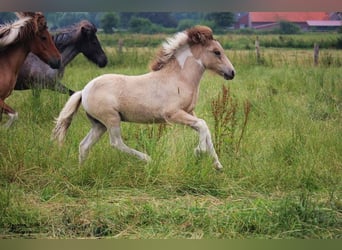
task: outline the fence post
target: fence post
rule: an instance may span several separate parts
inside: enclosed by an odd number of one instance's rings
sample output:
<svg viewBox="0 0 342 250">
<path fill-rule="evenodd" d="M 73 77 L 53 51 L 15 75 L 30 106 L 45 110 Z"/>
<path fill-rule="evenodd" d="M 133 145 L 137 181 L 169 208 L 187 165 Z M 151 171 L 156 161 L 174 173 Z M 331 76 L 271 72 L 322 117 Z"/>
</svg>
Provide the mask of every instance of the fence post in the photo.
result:
<svg viewBox="0 0 342 250">
<path fill-rule="evenodd" d="M 260 60 L 260 50 L 259 39 L 257 35 L 255 42 L 256 56 L 257 61 L 259 64 Z"/>
<path fill-rule="evenodd" d="M 119 39 L 118 44 L 118 53 L 121 54 L 122 53 L 123 45 L 124 41 L 123 43 L 123 39 Z"/>
<path fill-rule="evenodd" d="M 319 45 L 316 43 L 314 43 L 314 65 L 316 66 L 318 65 L 319 53 Z"/>
</svg>

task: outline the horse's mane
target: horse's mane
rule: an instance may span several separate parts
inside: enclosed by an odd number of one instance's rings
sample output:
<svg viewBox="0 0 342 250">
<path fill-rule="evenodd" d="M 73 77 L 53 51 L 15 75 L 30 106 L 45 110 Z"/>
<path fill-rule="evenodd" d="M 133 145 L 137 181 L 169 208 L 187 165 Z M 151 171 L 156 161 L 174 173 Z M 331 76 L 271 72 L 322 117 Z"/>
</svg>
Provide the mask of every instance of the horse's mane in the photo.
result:
<svg viewBox="0 0 342 250">
<path fill-rule="evenodd" d="M 213 40 L 213 35 L 212 31 L 209 27 L 203 26 L 196 26 L 186 30 L 182 32 L 177 33 L 172 37 L 166 39 L 158 53 L 155 59 L 150 66 L 151 70 L 157 71 L 163 68 L 167 63 L 173 59 L 176 52 L 182 47 L 187 44 L 190 46 L 196 44 L 200 44 L 205 45 L 208 41 Z"/>
<path fill-rule="evenodd" d="M 83 32 L 87 32 L 88 34 L 93 33 L 94 35 L 97 31 L 97 30 L 96 26 L 90 22 L 86 20 L 83 20 L 79 22 L 70 26 L 56 31 L 56 32 L 53 37 L 54 42 L 56 46 L 59 50 L 63 50 L 68 44 L 76 42 L 80 37 L 82 33 Z"/>
<path fill-rule="evenodd" d="M 21 42 L 26 39 L 31 39 L 37 31 L 38 29 L 34 14 L 35 13 L 16 13 L 19 20 L 15 21 L 11 23 L 3 24 L 0 25 L 0 50 L 3 49 L 8 46 L 16 43 Z"/>
</svg>

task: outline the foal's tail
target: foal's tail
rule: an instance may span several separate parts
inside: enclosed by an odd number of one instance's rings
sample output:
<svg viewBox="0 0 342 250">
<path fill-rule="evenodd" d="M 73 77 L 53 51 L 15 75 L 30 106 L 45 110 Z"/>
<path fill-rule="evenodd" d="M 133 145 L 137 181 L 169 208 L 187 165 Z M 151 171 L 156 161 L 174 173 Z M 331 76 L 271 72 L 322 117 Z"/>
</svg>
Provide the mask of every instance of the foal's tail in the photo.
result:
<svg viewBox="0 0 342 250">
<path fill-rule="evenodd" d="M 67 131 L 72 121 L 73 117 L 76 113 L 80 105 L 82 97 L 82 91 L 78 91 L 73 94 L 69 99 L 61 111 L 58 117 L 55 121 L 55 127 L 52 132 L 52 139 L 58 141 L 61 146 L 63 142 Z"/>
</svg>

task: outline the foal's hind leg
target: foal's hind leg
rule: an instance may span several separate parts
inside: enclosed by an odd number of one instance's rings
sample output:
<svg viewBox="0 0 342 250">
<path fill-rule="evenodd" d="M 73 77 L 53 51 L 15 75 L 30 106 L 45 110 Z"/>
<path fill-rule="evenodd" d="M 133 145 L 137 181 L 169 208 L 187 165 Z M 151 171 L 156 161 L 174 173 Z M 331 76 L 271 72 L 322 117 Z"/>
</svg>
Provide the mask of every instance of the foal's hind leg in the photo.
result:
<svg viewBox="0 0 342 250">
<path fill-rule="evenodd" d="M 90 131 L 87 135 L 81 142 L 79 146 L 79 163 L 82 164 L 86 158 L 88 154 L 89 150 L 100 138 L 104 133 L 106 131 L 106 127 L 102 124 L 94 121 L 90 118 L 92 122 L 93 126 Z"/>
<path fill-rule="evenodd" d="M 120 126 L 115 126 L 108 129 L 110 136 L 110 142 L 112 146 L 124 152 L 135 155 L 136 156 L 142 160 L 146 161 L 150 161 L 150 157 L 147 155 L 134 149 L 130 148 L 124 143 L 122 139 L 121 134 Z"/>
</svg>

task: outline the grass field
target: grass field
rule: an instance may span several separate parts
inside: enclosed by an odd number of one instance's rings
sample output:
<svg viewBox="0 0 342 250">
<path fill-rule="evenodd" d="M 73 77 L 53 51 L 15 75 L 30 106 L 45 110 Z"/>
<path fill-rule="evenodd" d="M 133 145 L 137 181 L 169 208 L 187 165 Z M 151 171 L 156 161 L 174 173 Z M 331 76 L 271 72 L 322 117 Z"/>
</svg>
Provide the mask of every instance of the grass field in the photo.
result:
<svg viewBox="0 0 342 250">
<path fill-rule="evenodd" d="M 111 148 L 106 135 L 91 151 L 89 158 L 83 166 L 78 166 L 78 145 L 90 127 L 82 108 L 75 118 L 69 130 L 64 146 L 60 148 L 50 140 L 53 122 L 69 96 L 46 90 L 41 91 L 39 97 L 32 95 L 32 91 L 14 92 L 7 102 L 19 112 L 19 119 L 10 130 L 0 129 L 0 238 L 208 238 L 212 239 L 249 238 L 306 238 L 332 239 L 341 238 L 342 230 L 341 172 L 342 168 L 342 75 L 341 64 L 342 52 L 337 50 L 321 50 L 319 66 L 313 66 L 312 50 L 276 49 L 262 49 L 262 61 L 256 62 L 253 50 L 226 50 L 237 71 L 236 79 L 228 82 L 208 71 L 202 79 L 196 114 L 207 121 L 212 133 L 224 169 L 221 173 L 213 170 L 211 158 L 204 155 L 198 158 L 192 153 L 198 141 L 196 133 L 189 128 L 176 125 L 172 126 L 123 124 L 123 136 L 128 145 L 149 154 L 153 160 L 148 164 Z M 107 72 L 130 74 L 141 74 L 148 70 L 147 65 L 155 52 L 155 48 L 124 48 L 122 55 L 115 48 L 105 47 L 110 61 L 106 68 L 100 69 L 86 61 L 83 56 L 77 57 L 67 69 L 63 81 L 72 89 L 80 89 L 94 77 Z M 220 120 L 217 107 L 226 115 L 229 111 L 233 114 L 228 122 Z M 226 86 L 226 95 L 222 97 L 223 87 Z M 7 118 L 3 116 L 2 125 Z"/>
</svg>

